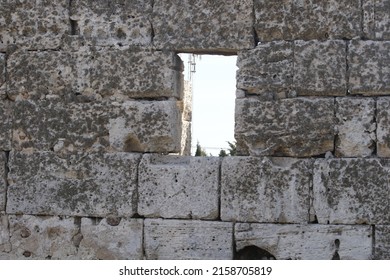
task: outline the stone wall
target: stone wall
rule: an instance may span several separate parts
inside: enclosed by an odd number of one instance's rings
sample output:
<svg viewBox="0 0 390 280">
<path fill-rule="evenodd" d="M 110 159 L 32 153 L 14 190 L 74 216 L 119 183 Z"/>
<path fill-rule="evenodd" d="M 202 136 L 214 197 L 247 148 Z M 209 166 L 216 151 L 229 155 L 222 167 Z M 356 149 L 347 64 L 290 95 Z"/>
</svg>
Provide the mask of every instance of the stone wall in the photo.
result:
<svg viewBox="0 0 390 280">
<path fill-rule="evenodd" d="M 277 1 L 259 0 L 117 0 L 113 1 L 45 0 L 26 1 L 0 0 L 0 218 L 0 259 L 224 259 L 243 258 L 241 249 L 259 248 L 278 259 L 390 259 L 390 65 L 390 0 L 281 0 Z M 239 156 L 222 158 L 182 156 L 188 154 L 191 120 L 191 97 L 183 80 L 183 64 L 178 56 L 179 52 L 238 55 L 235 135 Z"/>
</svg>

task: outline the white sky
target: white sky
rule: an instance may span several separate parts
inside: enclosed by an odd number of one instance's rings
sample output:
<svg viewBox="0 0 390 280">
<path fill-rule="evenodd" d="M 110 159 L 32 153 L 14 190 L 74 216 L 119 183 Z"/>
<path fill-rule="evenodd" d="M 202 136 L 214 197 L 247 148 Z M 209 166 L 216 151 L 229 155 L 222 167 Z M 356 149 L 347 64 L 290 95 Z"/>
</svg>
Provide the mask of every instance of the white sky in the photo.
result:
<svg viewBox="0 0 390 280">
<path fill-rule="evenodd" d="M 229 148 L 227 141 L 234 142 L 234 116 L 235 102 L 236 80 L 236 56 L 201 55 L 196 58 L 196 72 L 193 76 L 193 103 L 192 126 L 192 155 L 194 155 L 195 147 L 198 140 L 202 147 L 206 149 L 207 154 L 218 155 L 221 148 Z M 184 62 L 185 70 L 185 79 L 188 79 L 188 60 L 189 54 L 179 54 Z"/>
</svg>

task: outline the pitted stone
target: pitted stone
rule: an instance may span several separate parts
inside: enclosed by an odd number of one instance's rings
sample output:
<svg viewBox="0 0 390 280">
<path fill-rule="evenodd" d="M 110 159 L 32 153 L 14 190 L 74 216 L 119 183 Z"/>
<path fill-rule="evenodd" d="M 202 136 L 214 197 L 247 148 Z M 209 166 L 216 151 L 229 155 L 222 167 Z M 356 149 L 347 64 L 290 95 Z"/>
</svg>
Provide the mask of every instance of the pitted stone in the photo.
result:
<svg viewBox="0 0 390 280">
<path fill-rule="evenodd" d="M 6 201 L 6 192 L 7 188 L 6 181 L 7 180 L 6 175 L 6 168 L 7 160 L 6 155 L 4 152 L 0 152 L 0 212 L 3 211 L 5 211 Z"/>
<path fill-rule="evenodd" d="M 335 152 L 337 157 L 367 157 L 372 155 L 375 149 L 376 137 L 375 131 L 376 129 L 376 117 L 375 113 L 376 107 L 375 100 L 368 98 L 336 98 L 336 115 L 338 123 L 338 131 L 336 141 L 336 150 Z"/>
<path fill-rule="evenodd" d="M 135 259 L 140 260 L 143 258 L 142 247 L 142 243 L 143 221 L 139 219 L 132 219 L 122 218 L 119 224 L 115 226 L 109 225 L 106 218 L 101 220 L 92 218 L 81 218 L 81 233 L 83 238 L 80 243 L 77 257 L 81 259 L 118 260 L 124 260 Z"/>
<path fill-rule="evenodd" d="M 78 233 L 79 229 L 75 224 L 73 218 L 56 217 L 34 216 L 27 215 L 19 216 L 9 215 L 10 237 L 12 246 L 12 250 L 10 253 L 14 259 L 74 259 L 77 253 L 77 249 L 73 242 L 73 237 Z"/>
<path fill-rule="evenodd" d="M 233 224 L 225 222 L 186 220 L 173 220 L 151 219 L 144 220 L 144 238 L 146 259 L 152 260 L 156 259 L 161 260 L 166 259 L 189 260 L 187 259 L 202 260 L 232 259 L 233 255 L 232 241 L 233 235 Z"/>
<path fill-rule="evenodd" d="M 334 149 L 335 122 L 334 111 L 334 100 L 327 98 L 302 98 L 284 99 L 273 101 L 261 101 L 255 98 L 236 99 L 235 133 L 235 137 L 237 141 L 237 149 L 241 154 L 260 155 L 295 156 L 300 157 L 304 157 L 323 154 Z"/>
<path fill-rule="evenodd" d="M 304 159 L 278 158 L 234 157 L 227 157 L 222 161 L 221 189 L 221 219 L 227 221 L 261 222 L 284 223 L 303 223 L 308 222 L 309 198 L 309 192 L 311 185 L 310 179 L 312 167 L 312 161 Z"/>
<path fill-rule="evenodd" d="M 369 39 L 378 40 L 390 40 L 390 13 L 389 15 L 390 7 L 390 0 L 364 0 L 363 3 L 363 24 L 364 36 Z"/>
<path fill-rule="evenodd" d="M 388 171 L 389 162 L 377 159 L 318 159 L 315 163 L 314 168 L 313 191 L 313 203 L 315 214 L 320 224 L 386 224 L 390 223 L 389 209 L 390 201 L 390 192 Z"/>
<path fill-rule="evenodd" d="M 266 224 L 251 224 L 239 223 L 235 225 L 235 231 L 236 249 L 239 250 L 246 246 L 256 246 L 271 253 L 278 260 L 284 259 L 303 260 L 329 260 L 333 259 L 348 260 L 368 260 L 372 258 L 372 231 L 370 226 L 366 225 L 316 225 L 312 224 L 308 225 L 288 225 Z"/>
<path fill-rule="evenodd" d="M 207 52 L 230 53 L 234 53 L 238 50 L 253 48 L 255 43 L 252 26 L 253 16 L 253 5 L 252 0 L 230 0 L 224 1 L 184 0 L 154 0 L 153 14 L 154 44 L 158 49 L 172 49 L 178 51 Z"/>
<path fill-rule="evenodd" d="M 150 45 L 152 41 L 152 27 L 150 22 L 150 18 L 152 11 L 152 0 L 135 0 L 125 1 L 121 0 L 109 1 L 102 0 L 96 1 L 73 0 L 71 3 L 70 18 L 73 22 L 73 35 L 78 35 L 84 38 L 92 44 L 101 46 L 112 45 L 128 46 L 129 45 Z"/>
<path fill-rule="evenodd" d="M 140 156 L 136 154 L 124 153 L 113 153 L 107 154 L 99 153 L 75 154 L 64 156 L 59 156 L 52 152 L 23 153 L 17 152 L 11 152 L 9 167 L 10 167 L 7 207 L 7 213 L 19 214 L 44 215 L 105 216 L 109 214 L 116 214 L 122 216 L 132 216 L 135 212 L 135 196 L 137 172 L 137 168 Z"/>
<path fill-rule="evenodd" d="M 380 157 L 390 157 L 390 113 L 389 115 L 390 109 L 390 98 L 386 97 L 382 97 L 377 99 L 377 113 L 376 117 L 377 121 L 377 155 Z"/>
<path fill-rule="evenodd" d="M 369 96 L 372 95 L 387 95 L 390 91 L 390 54 L 388 50 L 390 49 L 390 41 L 381 42 L 383 41 L 371 41 L 353 40 L 349 45 L 348 57 L 349 73 L 349 89 L 352 94 L 360 94 Z"/>
<path fill-rule="evenodd" d="M 294 48 L 294 77 L 293 81 L 295 89 L 298 95 L 343 96 L 347 94 L 347 80 L 346 76 L 347 72 L 346 55 L 346 44 L 343 40 L 315 41 L 295 41 Z"/>
<path fill-rule="evenodd" d="M 0 100 L 5 99 L 6 97 L 6 55 L 2 53 L 0 53 Z"/>
<path fill-rule="evenodd" d="M 11 250 L 12 246 L 10 242 L 9 226 L 8 217 L 7 215 L 3 214 L 0 213 L 0 260 L 5 258 L 7 252 L 8 254 Z M 2 253 L 4 253 L 4 258 L 2 254 Z"/>
<path fill-rule="evenodd" d="M 374 259 L 383 260 L 390 260 L 390 225 L 376 225 L 375 228 L 375 246 L 374 251 L 375 249 Z"/>
<path fill-rule="evenodd" d="M 0 0 L 0 26 L 3 26 L 0 30 L 0 51 L 5 51 L 9 45 L 15 44 L 19 47 L 31 49 L 55 49 L 61 47 L 61 40 L 64 35 L 69 34 L 69 1 L 65 0 L 53 1 L 46 0 L 28 1 Z"/>
<path fill-rule="evenodd" d="M 151 155 L 145 155 L 143 158 L 139 167 L 139 195 L 138 212 L 141 216 L 159 218 L 182 218 L 205 219 L 214 219 L 218 218 L 219 212 L 219 188 L 218 184 L 219 172 L 219 159 L 211 157 L 187 157 L 173 156 Z"/>
<path fill-rule="evenodd" d="M 5 151 L 10 151 L 11 149 L 12 124 L 13 120 L 13 114 L 14 104 L 8 100 L 0 100 L 0 120 L 1 118 L 0 125 L 0 150 Z"/>
</svg>

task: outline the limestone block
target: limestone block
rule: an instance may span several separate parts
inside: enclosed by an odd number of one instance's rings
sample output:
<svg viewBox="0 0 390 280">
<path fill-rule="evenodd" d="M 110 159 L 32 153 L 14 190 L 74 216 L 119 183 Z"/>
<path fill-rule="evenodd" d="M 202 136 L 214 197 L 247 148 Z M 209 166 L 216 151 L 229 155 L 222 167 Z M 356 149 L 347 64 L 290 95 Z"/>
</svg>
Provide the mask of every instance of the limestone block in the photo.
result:
<svg viewBox="0 0 390 280">
<path fill-rule="evenodd" d="M 73 22 L 73 35 L 79 35 L 90 41 L 95 45 L 118 45 L 122 46 L 135 45 L 150 45 L 152 38 L 152 27 L 149 19 L 152 12 L 152 0 L 135 0 L 125 1 L 121 0 L 109 1 L 102 0 L 96 1 L 75 0 L 71 2 L 70 18 Z"/>
<path fill-rule="evenodd" d="M 313 202 L 314 212 L 320 224 L 383 224 L 390 223 L 389 209 L 390 201 L 390 195 L 388 172 L 389 174 L 388 166 L 389 162 L 376 159 L 335 159 L 331 160 L 319 159 L 315 163 L 314 168 L 313 191 Z"/>
<path fill-rule="evenodd" d="M 138 213 L 142 216 L 148 217 L 210 219 L 214 219 L 218 218 L 219 212 L 219 159 L 211 157 L 188 157 L 174 156 L 152 155 L 145 155 L 142 160 L 139 167 L 139 194 Z"/>
<path fill-rule="evenodd" d="M 0 51 L 5 51 L 9 45 L 16 44 L 20 47 L 31 49 L 54 49 L 60 47 L 62 37 L 69 32 L 69 16 L 68 9 L 69 1 L 65 0 L 53 1 L 48 0 L 26 1 L 0 0 L 0 26 L 3 26 L 0 30 Z"/>
<path fill-rule="evenodd" d="M 16 102 L 14 113 L 15 117 L 13 135 L 13 143 L 16 150 L 50 150 L 63 153 L 77 151 L 95 151 L 176 152 L 180 152 L 180 137 L 181 133 L 180 122 L 180 111 L 175 101 L 127 101 L 122 103 L 110 102 L 88 103 L 64 103 L 56 101 L 45 100 L 36 102 L 28 101 Z"/>
<path fill-rule="evenodd" d="M 368 260 L 372 258 L 372 240 L 373 240 L 371 227 L 367 225 L 315 225 L 317 224 L 301 225 L 251 224 L 239 223 L 235 225 L 235 237 L 237 251 L 246 246 L 253 245 L 268 251 L 277 259 L 312 260 L 329 260 L 333 259 L 348 260 Z"/>
<path fill-rule="evenodd" d="M 146 259 L 153 259 L 157 260 L 170 259 L 183 260 L 194 259 L 203 260 L 208 259 L 212 260 L 221 259 L 232 259 L 233 255 L 232 241 L 233 237 L 233 227 L 232 223 L 208 221 L 184 220 L 173 220 L 151 219 L 146 219 L 144 223 L 144 238 Z"/>
<path fill-rule="evenodd" d="M 390 40 L 390 13 L 389 15 L 390 7 L 390 0 L 364 0 L 363 3 L 363 29 L 365 37 L 369 39 L 378 40 Z"/>
<path fill-rule="evenodd" d="M 2 253 L 7 253 L 11 251 L 11 245 L 10 240 L 9 227 L 8 216 L 6 215 L 0 214 L 0 260 L 5 259 L 6 255 L 7 254 L 4 254 L 4 258 L 2 254 Z"/>
<path fill-rule="evenodd" d="M 64 155 L 57 155 L 52 152 L 41 152 L 33 153 L 11 152 L 8 194 L 7 207 L 7 213 L 17 214 L 52 215 L 70 215 L 99 217 L 110 214 L 124 216 L 132 216 L 135 212 L 135 195 L 137 172 L 137 166 L 140 159 L 140 155 L 127 153 L 96 153 Z"/>
<path fill-rule="evenodd" d="M 390 226 L 388 225 L 378 225 L 376 226 L 375 227 L 375 246 L 374 250 L 375 254 L 374 255 L 374 259 L 383 260 L 390 260 Z"/>
<path fill-rule="evenodd" d="M 109 217 L 104 219 L 88 218 L 81 218 L 81 232 L 82 238 L 79 245 L 78 256 L 79 259 L 93 259 L 118 260 L 137 259 L 139 260 L 143 258 L 142 247 L 142 243 L 143 221 L 140 219 L 130 219 Z"/>
<path fill-rule="evenodd" d="M 0 155 L 0 211 L 5 211 L 6 201 L 6 193 L 7 189 L 6 180 L 6 160 L 7 162 L 6 156 L 4 152 L 1 152 Z"/>
<path fill-rule="evenodd" d="M 11 149 L 11 141 L 12 127 L 13 115 L 12 117 L 13 111 L 13 107 L 14 109 L 13 103 L 7 100 L 0 100 L 0 120 L 1 118 L 0 125 L 0 150 L 5 151 L 10 151 Z"/>
<path fill-rule="evenodd" d="M 224 1 L 184 0 L 154 0 L 153 16 L 154 44 L 158 49 L 173 49 L 179 51 L 205 52 L 234 53 L 238 50 L 254 48 L 254 39 L 252 26 L 253 16 L 253 5 L 252 0 L 230 0 Z"/>
<path fill-rule="evenodd" d="M 346 42 L 339 40 L 331 40 L 327 41 L 296 41 L 294 47 L 294 83 L 295 89 L 298 95 L 318 95 L 325 96 L 329 95 L 334 96 L 344 96 L 347 92 L 347 80 L 346 75 L 347 71 L 346 58 Z"/>
<path fill-rule="evenodd" d="M 362 98 L 336 98 L 336 115 L 338 123 L 338 132 L 336 140 L 336 156 L 341 157 L 367 157 L 372 155 L 375 149 L 376 143 L 376 136 L 375 132 L 376 128 L 375 113 L 376 104 L 374 99 Z"/>
<path fill-rule="evenodd" d="M 265 94 L 269 93 L 284 94 L 288 93 L 291 89 L 293 80 L 293 43 L 289 42 L 273 42 L 269 43 L 260 43 L 255 49 L 238 52 L 237 64 L 238 68 L 237 75 L 237 88 L 244 90 L 248 93 L 253 94 Z"/>
<path fill-rule="evenodd" d="M 6 55 L 2 53 L 0 53 L 0 100 L 5 99 L 6 97 Z"/>
<path fill-rule="evenodd" d="M 245 157 L 229 157 L 224 159 L 222 163 L 221 188 L 221 219 L 227 221 L 263 222 L 286 223 L 303 223 L 308 222 L 310 180 L 312 165 L 312 161 L 288 158 L 267 158 Z"/>
<path fill-rule="evenodd" d="M 303 157 L 324 154 L 329 151 L 333 151 L 334 147 L 335 124 L 334 111 L 334 99 L 322 98 L 311 99 L 307 98 L 284 99 L 273 101 L 261 101 L 255 98 L 236 99 L 235 130 L 235 137 L 237 141 L 237 149 L 241 154 L 260 155 L 294 156 Z"/>
<path fill-rule="evenodd" d="M 390 113 L 389 115 L 390 109 L 390 98 L 386 97 L 382 97 L 377 99 L 377 113 L 376 117 L 377 123 L 377 155 L 380 157 L 390 157 Z"/>
<path fill-rule="evenodd" d="M 260 0 L 254 0 L 255 18 L 255 30 L 260 41 L 289 40 L 304 39 L 302 40 L 325 39 L 336 39 L 351 38 L 359 36 L 361 27 L 361 12 L 359 0 L 332 0 L 328 1 L 316 0 L 280 0 L 276 1 Z"/>
<path fill-rule="evenodd" d="M 9 215 L 10 239 L 12 245 L 12 249 L 11 253 L 15 259 L 74 259 L 77 253 L 77 248 L 74 243 L 75 237 L 79 231 L 78 227 L 74 222 L 74 218 L 35 216 L 26 215 L 20 216 Z"/>
<path fill-rule="evenodd" d="M 360 41 L 352 41 L 349 45 L 348 57 L 349 73 L 349 88 L 352 94 L 373 95 L 387 95 L 390 91 L 390 54 L 388 50 L 390 49 L 390 41 L 383 42 L 365 41 L 358 40 Z"/>
</svg>

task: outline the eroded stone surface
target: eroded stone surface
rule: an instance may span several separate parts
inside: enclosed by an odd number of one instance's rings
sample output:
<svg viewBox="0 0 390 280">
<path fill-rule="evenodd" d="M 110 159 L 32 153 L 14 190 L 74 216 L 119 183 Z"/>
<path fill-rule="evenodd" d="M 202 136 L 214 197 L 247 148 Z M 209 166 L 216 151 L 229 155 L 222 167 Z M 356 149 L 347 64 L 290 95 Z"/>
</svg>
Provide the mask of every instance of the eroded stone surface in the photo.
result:
<svg viewBox="0 0 390 280">
<path fill-rule="evenodd" d="M 2 53 L 0 53 L 0 100 L 5 98 L 6 96 L 6 59 L 6 55 Z"/>
<path fill-rule="evenodd" d="M 390 40 L 390 17 L 389 13 L 390 9 L 390 0 L 364 0 L 363 3 L 363 29 L 365 37 L 370 39 L 377 40 Z"/>
<path fill-rule="evenodd" d="M 23 153 L 17 152 L 11 152 L 9 167 L 10 167 L 7 207 L 7 213 L 19 214 L 60 215 L 95 216 L 104 216 L 111 214 L 130 216 L 135 213 L 135 203 L 134 199 L 136 186 L 137 168 L 140 156 L 136 154 L 124 153 L 116 153 L 106 154 L 98 153 L 78 154 L 59 156 L 52 152 Z"/>
<path fill-rule="evenodd" d="M 380 157 L 390 157 L 390 113 L 389 115 L 390 109 L 390 98 L 382 97 L 377 99 L 377 117 L 376 115 L 377 121 L 377 155 Z"/>
<path fill-rule="evenodd" d="M 218 218 L 219 210 L 219 188 L 218 184 L 219 172 L 219 159 L 210 157 L 185 157 L 173 156 L 145 155 L 143 158 L 139 167 L 139 197 L 138 212 L 141 216 L 159 218 L 183 218 L 206 219 L 214 219 Z"/>
<path fill-rule="evenodd" d="M 179 260 L 194 259 L 232 259 L 233 255 L 232 240 L 233 236 L 233 223 L 205 221 L 146 219 L 144 223 L 145 249 L 146 259 L 175 259 Z"/>
<path fill-rule="evenodd" d="M 303 223 L 308 221 L 310 179 L 312 166 L 312 160 L 302 160 L 287 158 L 267 158 L 245 157 L 226 157 L 222 163 L 221 188 L 221 219 L 228 221 L 263 222 L 286 223 Z"/>
<path fill-rule="evenodd" d="M 362 98 L 336 98 L 336 115 L 338 123 L 338 132 L 336 140 L 336 156 L 341 157 L 367 157 L 372 155 L 375 149 L 376 138 L 375 129 L 376 131 L 375 112 L 376 105 L 374 99 Z"/>
<path fill-rule="evenodd" d="M 375 250 L 374 259 L 383 260 L 390 260 L 390 226 L 388 225 L 379 225 L 375 226 Z"/>
<path fill-rule="evenodd" d="M 9 234 L 9 229 L 8 216 L 6 215 L 0 214 L 0 260 L 6 258 L 6 253 L 10 252 L 11 250 L 11 246 Z M 4 253 L 4 257 L 3 257 L 2 253 Z"/>
<path fill-rule="evenodd" d="M 293 43 L 289 42 L 273 42 L 271 43 L 261 43 L 254 49 L 246 51 L 242 51 L 238 53 L 237 64 L 238 69 L 237 76 L 237 88 L 244 90 L 248 93 L 253 94 L 266 94 L 287 95 L 291 90 L 293 79 Z"/>
<path fill-rule="evenodd" d="M 143 221 L 136 219 L 116 218 L 120 223 L 111 223 L 109 217 L 102 220 L 91 218 L 82 218 L 81 223 L 81 230 L 82 238 L 79 245 L 78 258 L 83 259 L 123 260 L 130 259 L 137 259 L 139 260 L 143 258 L 142 249 L 142 243 Z"/>
<path fill-rule="evenodd" d="M 346 95 L 347 91 L 347 82 L 346 75 L 347 71 L 346 56 L 346 43 L 340 40 L 320 41 L 313 40 L 315 41 L 296 41 L 294 47 L 294 86 L 298 95 L 322 95 L 341 96 Z"/>
<path fill-rule="evenodd" d="M 373 95 L 386 95 L 390 93 L 390 54 L 388 50 L 390 49 L 390 42 L 386 41 L 386 42 L 354 40 L 349 45 L 348 57 L 349 71 L 349 88 L 352 94 Z"/>
<path fill-rule="evenodd" d="M 346 225 L 287 225 L 265 224 L 252 224 L 238 223 L 235 227 L 235 231 L 236 249 L 239 250 L 244 247 L 253 245 L 268 251 L 277 259 L 310 260 L 329 260 L 333 259 L 350 260 L 367 260 L 372 258 L 372 231 L 370 226 L 366 225 L 356 225 L 352 226 Z"/>
<path fill-rule="evenodd" d="M 74 224 L 74 218 L 35 216 L 24 215 L 20 216 L 9 215 L 10 239 L 12 246 L 12 250 L 10 253 L 14 259 L 74 259 L 77 253 L 77 249 L 74 244 L 73 239 L 80 229 Z"/>
<path fill-rule="evenodd" d="M 359 0 L 333 0 L 329 1 L 315 0 L 309 0 L 305 1 L 297 0 L 282 0 L 276 1 L 258 0 L 254 0 L 255 14 L 255 30 L 260 41 L 289 40 L 303 39 L 306 40 L 335 38 L 339 39 L 348 38 L 359 36 L 361 28 L 361 8 Z"/>
<path fill-rule="evenodd" d="M 13 110 L 14 108 L 13 103 L 7 100 L 0 100 L 0 119 L 1 117 L 0 126 L 0 150 L 5 151 L 10 151 L 11 149 L 11 138 L 12 132 Z"/>
<path fill-rule="evenodd" d="M 134 101 L 129 101 L 121 103 L 112 102 L 88 103 L 64 103 L 56 101 L 21 101 L 16 103 L 13 136 L 13 143 L 16 150 L 25 150 L 52 151 L 64 153 L 76 151 L 109 151 L 142 152 L 180 152 L 180 111 L 175 101 L 146 101 L 142 102 Z"/>
<path fill-rule="evenodd" d="M 314 211 L 319 223 L 324 224 L 383 224 L 390 223 L 389 209 L 390 201 L 390 191 L 388 173 L 388 161 L 382 161 L 378 159 L 335 159 L 331 160 L 319 159 L 315 163 L 314 168 L 313 191 L 314 195 L 313 199 Z"/>
<path fill-rule="evenodd" d="M 4 152 L 0 152 L 0 211 L 5 211 L 6 197 L 6 188 L 7 190 L 6 181 L 6 156 Z"/>
<path fill-rule="evenodd" d="M 51 49 L 58 48 L 61 44 L 61 39 L 64 35 L 69 33 L 69 8 L 68 10 L 69 1 L 65 0 L 53 1 L 48 0 L 26 1 L 0 0 L 0 26 L 2 26 L 0 33 L 0 51 L 5 51 L 9 45 L 16 44 L 20 47 L 32 49 Z"/>
<path fill-rule="evenodd" d="M 152 0 L 139 0 L 121 1 L 123 0 L 107 1 L 103 0 L 95 1 L 73 0 L 71 3 L 71 9 L 70 18 L 73 22 L 73 35 L 79 35 L 96 45 L 147 45 L 151 44 L 152 36 L 152 29 L 150 21 L 150 16 L 152 12 Z"/>
<path fill-rule="evenodd" d="M 182 51 L 207 52 L 220 52 L 233 53 L 241 49 L 248 49 L 254 47 L 254 38 L 252 29 L 253 13 L 252 0 L 202 1 L 204 0 L 155 0 L 153 10 L 154 45 L 159 49 L 172 49 Z"/>
<path fill-rule="evenodd" d="M 236 99 L 235 132 L 235 137 L 237 141 L 237 149 L 241 154 L 260 155 L 295 156 L 304 157 L 323 154 L 334 149 L 335 122 L 334 113 L 334 99 L 320 98 L 313 99 L 307 98 L 284 99 L 273 101 L 262 101 L 255 98 Z"/>
</svg>

